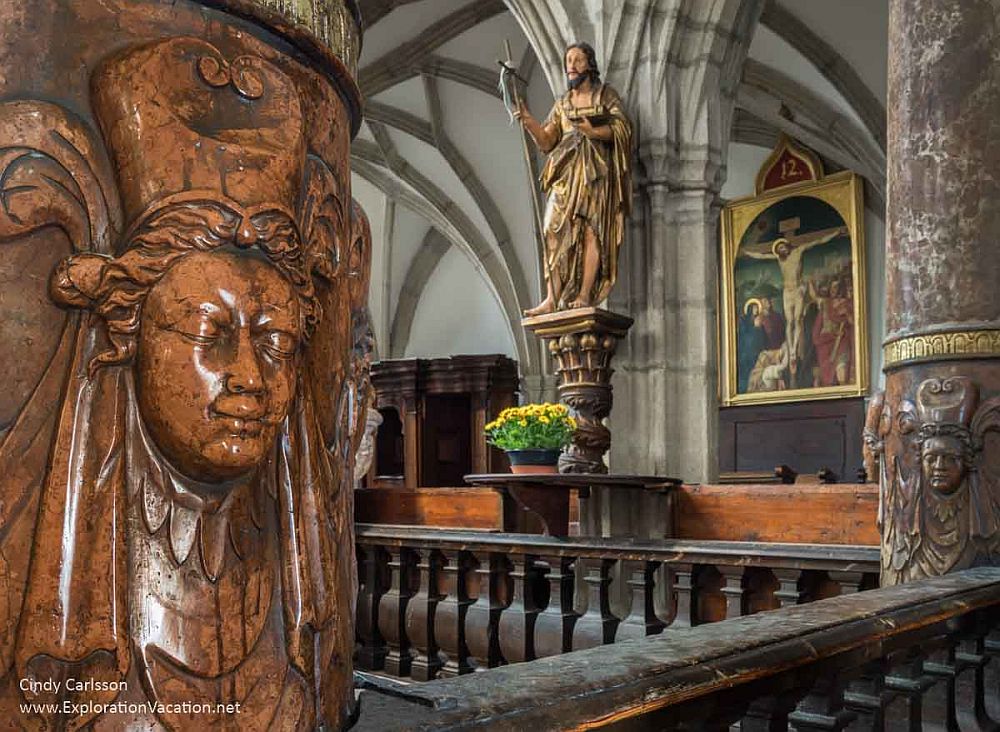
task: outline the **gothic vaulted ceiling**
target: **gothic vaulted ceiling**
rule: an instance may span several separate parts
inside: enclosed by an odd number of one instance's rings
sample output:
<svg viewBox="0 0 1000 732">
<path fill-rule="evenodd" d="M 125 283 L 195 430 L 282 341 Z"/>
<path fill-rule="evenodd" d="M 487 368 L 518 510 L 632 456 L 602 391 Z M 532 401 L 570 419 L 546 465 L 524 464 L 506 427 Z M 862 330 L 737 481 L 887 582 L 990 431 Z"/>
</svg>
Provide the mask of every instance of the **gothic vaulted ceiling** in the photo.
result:
<svg viewBox="0 0 1000 732">
<path fill-rule="evenodd" d="M 353 146 L 354 194 L 370 216 L 375 243 L 371 303 L 380 357 L 441 356 L 457 353 L 504 352 L 520 360 L 524 373 L 538 373 L 542 356 L 517 327 L 520 310 L 535 303 L 541 288 L 539 257 L 535 241 L 527 164 L 518 127 L 512 127 L 495 89 L 504 41 L 509 41 L 514 62 L 529 81 L 528 101 L 537 117 L 547 113 L 553 97 L 535 55 L 504 0 L 360 0 L 366 28 L 359 83 L 367 100 L 366 123 Z M 737 96 L 729 156 L 730 179 L 722 195 L 742 195 L 747 173 L 774 144 L 778 131 L 788 132 L 815 149 L 833 168 L 852 168 L 866 178 L 869 208 L 880 214 L 884 195 L 887 1 L 874 0 L 768 0 L 754 37 Z M 554 0 L 534 0 L 541 4 L 559 4 Z"/>
</svg>

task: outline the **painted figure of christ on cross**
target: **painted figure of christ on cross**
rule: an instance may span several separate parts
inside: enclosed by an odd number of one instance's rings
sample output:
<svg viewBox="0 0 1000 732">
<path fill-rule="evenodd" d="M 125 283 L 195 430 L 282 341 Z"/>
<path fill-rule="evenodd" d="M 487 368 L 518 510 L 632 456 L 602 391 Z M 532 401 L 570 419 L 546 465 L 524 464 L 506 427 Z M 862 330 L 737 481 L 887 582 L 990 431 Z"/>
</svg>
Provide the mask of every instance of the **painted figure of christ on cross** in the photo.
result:
<svg viewBox="0 0 1000 732">
<path fill-rule="evenodd" d="M 779 222 L 780 236 L 774 240 L 743 245 L 739 253 L 757 259 L 775 259 L 778 265 L 783 279 L 783 305 L 786 324 L 786 341 L 791 358 L 789 366 L 792 376 L 796 374 L 799 360 L 803 357 L 802 334 L 807 298 L 806 286 L 803 280 L 803 256 L 806 251 L 848 233 L 846 225 L 797 234 L 801 222 L 798 217 Z"/>
</svg>

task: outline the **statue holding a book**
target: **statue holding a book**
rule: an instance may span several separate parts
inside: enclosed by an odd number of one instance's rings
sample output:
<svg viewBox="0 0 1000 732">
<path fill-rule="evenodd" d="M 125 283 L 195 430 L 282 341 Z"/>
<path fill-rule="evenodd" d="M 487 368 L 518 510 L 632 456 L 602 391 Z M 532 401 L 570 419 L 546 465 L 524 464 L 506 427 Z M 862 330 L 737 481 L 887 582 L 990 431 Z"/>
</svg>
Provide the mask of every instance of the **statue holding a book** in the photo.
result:
<svg viewBox="0 0 1000 732">
<path fill-rule="evenodd" d="M 626 220 L 631 210 L 632 194 L 631 179 L 632 125 L 625 113 L 622 99 L 612 87 L 601 82 L 594 50 L 588 43 L 577 43 L 568 48 L 564 57 L 568 86 L 566 94 L 557 100 L 545 122 L 539 122 L 521 101 L 515 115 L 548 158 L 541 175 L 541 185 L 546 198 L 543 227 L 545 250 L 546 297 L 538 306 L 524 312 L 530 317 L 562 310 L 596 305 L 607 297 L 617 278 L 618 251 L 623 240 Z"/>
</svg>

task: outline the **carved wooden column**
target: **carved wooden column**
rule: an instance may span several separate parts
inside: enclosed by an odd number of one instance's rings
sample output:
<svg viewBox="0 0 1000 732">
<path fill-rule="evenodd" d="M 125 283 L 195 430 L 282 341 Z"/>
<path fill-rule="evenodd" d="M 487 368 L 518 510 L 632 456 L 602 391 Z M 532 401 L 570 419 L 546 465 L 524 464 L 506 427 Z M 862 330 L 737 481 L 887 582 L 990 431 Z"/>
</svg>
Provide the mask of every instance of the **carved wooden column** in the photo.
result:
<svg viewBox="0 0 1000 732">
<path fill-rule="evenodd" d="M 371 249 L 351 199 L 350 144 L 362 121 L 357 75 L 361 17 L 355 0 L 34 0 L 0 3 L 0 188 L 0 384 L 0 588 L 3 648 L 0 670 L 0 719 L 19 729 L 345 729 L 355 710 L 353 668 L 356 571 L 353 529 L 353 476 L 367 402 L 366 308 Z M 18 680 L 72 677 L 82 682 L 24 695 Z M 376 581 L 361 606 L 370 623 Z M 381 653 L 368 627 L 373 664 Z"/>
<path fill-rule="evenodd" d="M 571 447 L 560 456 L 559 472 L 607 474 L 608 469 L 603 459 L 611 444 L 611 432 L 604 423 L 612 408 L 611 363 L 619 341 L 624 338 L 633 322 L 632 318 L 597 308 L 582 308 L 523 319 L 522 326 L 547 342 L 557 367 L 560 400 L 570 407 L 579 425 Z"/>
<path fill-rule="evenodd" d="M 893 0 L 890 5 L 888 223 L 886 264 L 887 336 L 884 347 L 885 395 L 874 399 L 866 430 L 866 450 L 881 482 L 882 583 L 893 584 L 996 561 L 1000 538 L 1000 322 L 1000 179 L 996 175 L 1000 162 L 1000 61 L 993 52 L 1000 42 L 995 3 L 988 0 Z"/>
</svg>

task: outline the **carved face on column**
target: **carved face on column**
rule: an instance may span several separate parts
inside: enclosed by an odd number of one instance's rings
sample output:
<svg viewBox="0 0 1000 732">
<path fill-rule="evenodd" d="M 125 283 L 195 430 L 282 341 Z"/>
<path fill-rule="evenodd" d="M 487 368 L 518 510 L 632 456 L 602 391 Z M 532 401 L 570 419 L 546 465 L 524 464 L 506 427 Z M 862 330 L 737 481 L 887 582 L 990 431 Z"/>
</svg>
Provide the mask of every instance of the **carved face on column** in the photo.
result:
<svg viewBox="0 0 1000 732">
<path fill-rule="evenodd" d="M 165 457 L 194 479 L 207 482 L 224 481 L 242 475 L 260 463 L 273 443 L 278 426 L 287 414 L 295 390 L 298 355 L 302 337 L 297 296 L 285 278 L 265 260 L 231 251 L 192 254 L 171 268 L 148 295 L 142 313 L 137 354 L 136 375 L 139 408 L 149 434 Z"/>
<path fill-rule="evenodd" d="M 930 379 L 923 382 L 918 389 L 916 409 L 920 425 L 917 436 L 920 453 L 920 468 L 923 484 L 942 496 L 951 496 L 961 487 L 972 459 L 971 436 L 969 424 L 978 400 L 978 392 L 968 379 L 953 378 L 944 380 Z"/>
<path fill-rule="evenodd" d="M 969 563 L 978 553 L 993 554 L 1000 539 L 1000 505 L 997 500 L 998 477 L 983 458 L 983 445 L 989 434 L 1000 430 L 1000 397 L 980 401 L 978 386 L 967 376 L 923 379 L 917 388 L 915 402 L 904 399 L 897 402 L 891 430 L 872 435 L 877 420 L 884 421 L 890 407 L 874 403 L 866 425 L 866 436 L 879 453 L 884 448 L 882 461 L 880 515 L 882 531 L 882 582 L 887 585 L 942 574 Z M 882 411 L 880 419 L 874 411 Z"/>
<path fill-rule="evenodd" d="M 959 439 L 951 436 L 939 436 L 925 439 L 921 452 L 921 464 L 924 483 L 942 495 L 952 495 L 961 485 L 966 472 L 963 446 Z"/>
<path fill-rule="evenodd" d="M 330 253 L 301 237 L 296 215 L 306 164 L 300 103 L 293 83 L 282 72 L 257 57 L 223 58 L 213 46 L 189 37 L 145 47 L 107 65 L 100 78 L 97 106 L 108 137 L 132 143 L 115 150 L 126 204 L 134 222 L 118 258 L 76 257 L 63 269 L 64 301 L 87 305 L 105 317 L 116 352 L 98 359 L 108 364 L 133 363 L 139 411 L 148 436 L 173 468 L 205 484 L 224 483 L 252 471 L 267 456 L 295 395 L 300 348 L 319 316 L 312 276 L 332 272 Z M 150 89 L 155 80 L 166 75 L 171 81 Z M 233 110 L 231 117 L 219 117 L 219 109 Z M 322 165 L 308 168 L 322 176 Z M 333 192 L 326 200 L 340 203 Z M 144 149 L 155 139 L 156 150 Z"/>
<path fill-rule="evenodd" d="M 0 238 L 23 238 L 26 252 L 40 240 L 58 247 L 44 256 L 50 298 L 70 310 L 45 374 L 5 442 L 3 504 L 14 507 L 3 519 L 1 606 L 12 627 L 3 642 L 4 707 L 23 697 L 13 679 L 82 673 L 99 681 L 126 681 L 131 701 L 242 703 L 240 728 L 342 729 L 353 705 L 351 608 L 350 463 L 325 445 L 319 392 L 342 384 L 351 344 L 347 300 L 365 301 L 367 248 L 357 249 L 346 272 L 349 133 L 358 92 L 334 57 L 322 69 L 242 25 L 230 27 L 219 10 L 159 9 L 159 3 L 77 3 L 50 4 L 93 8 L 79 55 L 59 56 L 51 79 L 67 83 L 75 112 L 31 97 L 33 78 L 17 101 L 0 102 L 0 135 L 6 198 L 0 210 Z M 82 696 L 70 688 L 49 694 L 56 716 L 28 726 L 87 728 L 124 685 Z M 184 730 L 198 725 L 178 711 L 156 709 L 134 724 Z M 64 715 L 63 700 L 96 704 Z M 177 30 L 139 20 L 146 10 Z M 352 434 L 339 434 L 333 443 L 349 445 Z"/>
</svg>

